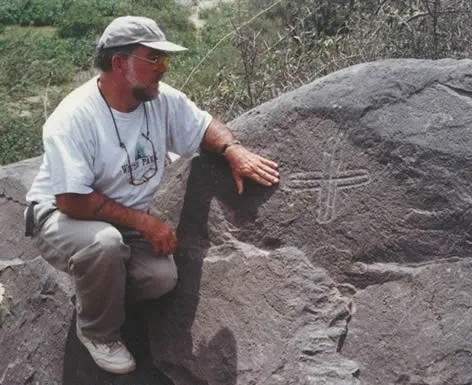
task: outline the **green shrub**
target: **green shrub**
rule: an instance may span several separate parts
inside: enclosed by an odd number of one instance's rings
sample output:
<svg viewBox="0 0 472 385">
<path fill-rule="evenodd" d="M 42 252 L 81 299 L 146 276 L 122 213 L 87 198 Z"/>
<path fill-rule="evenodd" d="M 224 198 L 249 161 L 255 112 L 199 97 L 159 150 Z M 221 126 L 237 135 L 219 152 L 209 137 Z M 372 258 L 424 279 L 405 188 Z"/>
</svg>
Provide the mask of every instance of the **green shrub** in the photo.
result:
<svg viewBox="0 0 472 385">
<path fill-rule="evenodd" d="M 8 88 L 10 96 L 21 96 L 40 87 L 46 87 L 46 85 L 59 85 L 71 82 L 77 70 L 88 69 L 91 65 L 94 46 L 90 39 L 61 39 L 56 36 L 36 36 L 27 34 L 0 40 L 0 65 L 2 69 L 0 73 L 0 84 Z"/>
<path fill-rule="evenodd" d="M 0 24 L 5 25 L 17 24 L 19 20 L 19 6 L 18 2 L 14 2 L 10 0 L 0 0 Z"/>
<path fill-rule="evenodd" d="M 105 27 L 102 15 L 98 9 L 89 3 L 74 3 L 74 5 L 70 6 L 57 24 L 58 29 L 56 30 L 60 38 L 80 38 L 99 33 Z"/>
<path fill-rule="evenodd" d="M 37 124 L 34 118 L 17 116 L 15 113 L 9 112 L 6 108 L 2 108 L 0 112 L 0 136 L 2 139 L 0 142 L 0 164 L 6 164 L 14 162 L 39 155 L 42 151 L 42 143 L 40 131 L 41 123 Z"/>
<path fill-rule="evenodd" d="M 133 1 L 131 0 L 126 1 L 112 0 L 101 0 L 96 2 L 95 0 L 94 5 L 101 15 L 105 17 L 118 16 L 116 15 L 128 14 L 131 10 L 132 5 Z"/>
<path fill-rule="evenodd" d="M 62 14 L 63 4 L 61 0 L 31 0 L 26 2 L 26 5 L 19 11 L 17 24 L 28 26 L 40 26 L 53 25 L 59 19 Z"/>
</svg>

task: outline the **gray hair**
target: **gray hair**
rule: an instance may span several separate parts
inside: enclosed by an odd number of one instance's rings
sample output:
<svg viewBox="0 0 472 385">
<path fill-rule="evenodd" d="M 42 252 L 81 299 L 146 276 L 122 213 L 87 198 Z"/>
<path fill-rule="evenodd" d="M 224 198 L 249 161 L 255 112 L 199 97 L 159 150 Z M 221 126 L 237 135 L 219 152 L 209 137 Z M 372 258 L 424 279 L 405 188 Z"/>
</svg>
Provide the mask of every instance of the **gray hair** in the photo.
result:
<svg viewBox="0 0 472 385">
<path fill-rule="evenodd" d="M 112 56 L 118 55 L 126 58 L 135 50 L 141 45 L 139 44 L 132 44 L 128 45 L 108 48 L 99 47 L 97 46 L 95 53 L 94 66 L 98 69 L 104 72 L 110 72 L 112 68 Z"/>
</svg>

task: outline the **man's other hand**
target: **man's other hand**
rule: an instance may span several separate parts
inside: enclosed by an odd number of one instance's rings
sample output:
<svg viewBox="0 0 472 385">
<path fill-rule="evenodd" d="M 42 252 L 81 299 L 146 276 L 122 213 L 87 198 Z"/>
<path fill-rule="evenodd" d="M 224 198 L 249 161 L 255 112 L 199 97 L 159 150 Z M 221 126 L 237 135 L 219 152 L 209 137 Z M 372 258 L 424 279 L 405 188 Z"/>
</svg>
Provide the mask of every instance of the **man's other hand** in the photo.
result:
<svg viewBox="0 0 472 385">
<path fill-rule="evenodd" d="M 230 164 L 232 171 L 233 178 L 236 184 L 239 194 L 243 193 L 244 189 L 243 178 L 249 178 L 258 183 L 267 186 L 271 186 L 279 182 L 279 175 L 277 163 L 260 156 L 250 151 L 241 145 L 232 145 L 226 150 L 224 155 Z"/>
<path fill-rule="evenodd" d="M 171 228 L 152 215 L 145 215 L 140 221 L 139 227 L 138 231 L 142 233 L 144 237 L 151 245 L 156 256 L 165 256 L 175 252 L 177 241 L 174 233 Z"/>
</svg>

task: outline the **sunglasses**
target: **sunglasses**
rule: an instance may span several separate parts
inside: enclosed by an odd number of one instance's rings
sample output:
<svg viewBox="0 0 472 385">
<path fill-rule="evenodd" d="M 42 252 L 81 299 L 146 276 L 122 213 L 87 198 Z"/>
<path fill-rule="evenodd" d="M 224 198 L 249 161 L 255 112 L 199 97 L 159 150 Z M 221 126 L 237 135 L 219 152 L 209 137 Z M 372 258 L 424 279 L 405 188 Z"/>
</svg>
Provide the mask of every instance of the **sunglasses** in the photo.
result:
<svg viewBox="0 0 472 385">
<path fill-rule="evenodd" d="M 137 59 L 142 60 L 149 63 L 153 66 L 155 70 L 162 71 L 166 71 L 170 60 L 170 56 L 160 56 L 153 59 L 150 59 L 132 54 L 128 55 Z"/>
</svg>

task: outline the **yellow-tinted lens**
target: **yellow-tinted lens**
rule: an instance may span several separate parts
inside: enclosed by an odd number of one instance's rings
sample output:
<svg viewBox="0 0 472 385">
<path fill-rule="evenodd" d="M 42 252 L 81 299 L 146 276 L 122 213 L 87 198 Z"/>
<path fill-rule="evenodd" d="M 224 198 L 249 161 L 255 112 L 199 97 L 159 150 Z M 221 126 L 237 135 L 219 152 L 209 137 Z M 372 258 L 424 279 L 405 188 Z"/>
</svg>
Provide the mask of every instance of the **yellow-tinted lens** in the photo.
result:
<svg viewBox="0 0 472 385">
<path fill-rule="evenodd" d="M 167 67 L 170 60 L 170 57 L 168 56 L 164 56 L 160 58 L 160 63 L 166 66 Z"/>
<path fill-rule="evenodd" d="M 162 57 L 155 58 L 153 61 L 154 65 L 154 69 L 160 72 L 165 72 L 167 69 L 170 58 L 169 56 L 160 56 Z"/>
<path fill-rule="evenodd" d="M 153 59 L 150 59 L 143 57 L 131 54 L 130 56 L 147 62 L 152 64 L 153 65 L 158 69 L 166 69 L 170 60 L 170 56 L 160 56 Z"/>
<path fill-rule="evenodd" d="M 149 60 L 149 61 L 156 65 L 158 64 L 162 64 L 167 66 L 168 62 L 169 62 L 170 58 L 169 56 L 162 56 Z"/>
</svg>

